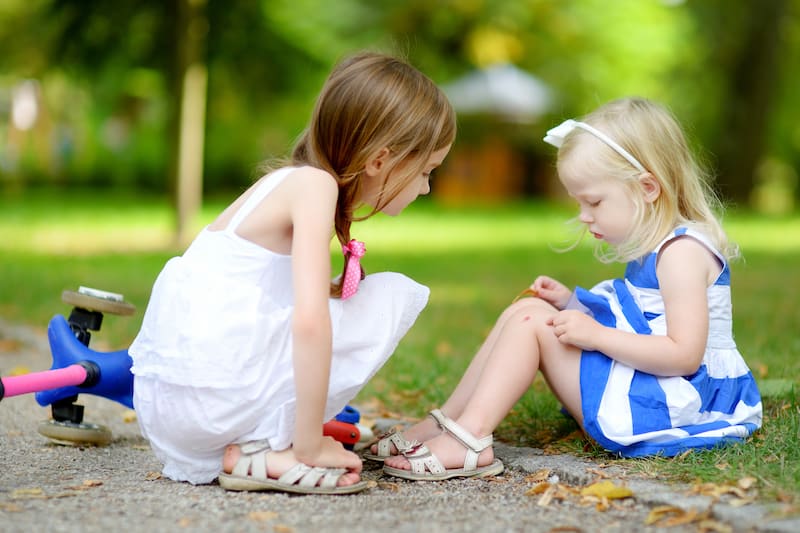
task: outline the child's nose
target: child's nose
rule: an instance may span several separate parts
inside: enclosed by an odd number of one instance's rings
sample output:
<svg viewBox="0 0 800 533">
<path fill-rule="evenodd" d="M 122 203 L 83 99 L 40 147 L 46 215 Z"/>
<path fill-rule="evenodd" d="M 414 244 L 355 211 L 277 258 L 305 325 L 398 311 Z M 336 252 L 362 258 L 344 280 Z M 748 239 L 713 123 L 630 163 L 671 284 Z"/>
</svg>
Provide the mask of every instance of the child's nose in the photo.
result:
<svg viewBox="0 0 800 533">
<path fill-rule="evenodd" d="M 581 211 L 578 218 L 580 222 L 588 224 L 589 223 L 593 221 L 592 217 L 587 213 L 583 211 Z"/>
</svg>

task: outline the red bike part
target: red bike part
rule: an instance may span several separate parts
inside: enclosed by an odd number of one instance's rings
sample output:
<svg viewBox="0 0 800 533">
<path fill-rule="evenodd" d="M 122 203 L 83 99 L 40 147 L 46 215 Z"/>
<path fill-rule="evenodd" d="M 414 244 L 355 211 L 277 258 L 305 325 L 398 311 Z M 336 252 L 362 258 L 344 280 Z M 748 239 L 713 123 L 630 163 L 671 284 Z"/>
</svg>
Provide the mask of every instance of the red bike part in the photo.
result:
<svg viewBox="0 0 800 533">
<path fill-rule="evenodd" d="M 323 425 L 323 435 L 329 436 L 342 443 L 352 448 L 360 439 L 360 431 L 355 424 L 339 421 L 334 419 L 328 422 Z"/>
</svg>

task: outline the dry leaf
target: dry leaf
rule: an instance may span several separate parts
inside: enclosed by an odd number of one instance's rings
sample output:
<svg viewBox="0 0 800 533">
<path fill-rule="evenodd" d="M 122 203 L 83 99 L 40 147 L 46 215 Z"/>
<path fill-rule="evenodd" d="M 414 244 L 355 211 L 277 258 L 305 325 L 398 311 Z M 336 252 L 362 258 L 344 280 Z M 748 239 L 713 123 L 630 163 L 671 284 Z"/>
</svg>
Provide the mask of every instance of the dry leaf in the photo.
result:
<svg viewBox="0 0 800 533">
<path fill-rule="evenodd" d="M 7 512 L 19 512 L 23 511 L 23 508 L 18 505 L 14 503 L 0 503 L 0 511 Z"/>
<path fill-rule="evenodd" d="M 400 492 L 400 485 L 397 483 L 378 481 L 377 486 L 382 489 L 388 490 L 394 492 Z"/>
<path fill-rule="evenodd" d="M 12 353 L 17 351 L 21 348 L 22 344 L 18 341 L 13 339 L 0 339 L 0 353 Z"/>
<path fill-rule="evenodd" d="M 94 487 L 101 486 L 103 485 L 103 481 L 99 480 L 84 480 L 82 484 L 85 487 Z"/>
<path fill-rule="evenodd" d="M 669 516 L 683 513 L 684 512 L 682 508 L 676 506 L 662 505 L 653 508 L 650 512 L 645 520 L 645 525 L 652 525 Z"/>
<path fill-rule="evenodd" d="M 551 502 L 556 491 L 556 486 L 550 485 L 545 491 L 539 499 L 537 503 L 538 506 L 548 506 Z"/>
<path fill-rule="evenodd" d="M 594 468 L 589 468 L 588 467 L 587 472 L 595 475 L 601 478 L 602 479 L 607 479 L 611 476 L 608 473 Z"/>
<path fill-rule="evenodd" d="M 177 521 L 178 526 L 184 528 L 189 527 L 192 525 L 192 521 L 190 518 L 186 517 L 182 517 Z"/>
<path fill-rule="evenodd" d="M 157 480 L 162 478 L 162 477 L 161 473 L 152 471 L 149 471 L 145 476 L 145 480 L 148 481 L 152 481 Z"/>
<path fill-rule="evenodd" d="M 529 496 L 537 495 L 543 493 L 551 487 L 551 484 L 547 482 L 540 482 L 528 490 L 525 494 Z"/>
<path fill-rule="evenodd" d="M 44 491 L 40 488 L 24 488 L 22 489 L 16 489 L 11 492 L 10 497 L 13 499 L 40 498 L 45 498 Z"/>
<path fill-rule="evenodd" d="M 658 527 L 672 527 L 710 520 L 710 510 L 699 512 L 695 509 L 685 510 L 681 508 L 673 506 L 659 506 L 652 510 L 645 521 L 645 525 L 655 525 Z"/>
<path fill-rule="evenodd" d="M 292 533 L 293 529 L 291 527 L 284 524 L 278 524 L 273 527 L 273 531 L 276 533 Z"/>
<path fill-rule="evenodd" d="M 601 498 L 616 499 L 627 498 L 633 496 L 633 492 L 627 487 L 615 485 L 612 481 L 608 480 L 603 481 L 592 484 L 582 489 L 580 493 L 584 496 L 593 495 Z"/>
<path fill-rule="evenodd" d="M 131 409 L 127 409 L 121 414 L 123 422 L 128 423 L 132 423 L 137 421 L 137 416 L 135 411 Z"/>
<path fill-rule="evenodd" d="M 530 483 L 540 483 L 548 480 L 551 474 L 551 470 L 547 469 L 542 469 L 534 473 L 525 477 L 523 481 Z"/>
<path fill-rule="evenodd" d="M 726 524 L 713 520 L 708 520 L 701 520 L 697 525 L 699 533 L 713 532 L 724 533 L 733 533 L 733 528 Z"/>
<path fill-rule="evenodd" d="M 253 511 L 248 514 L 248 519 L 259 522 L 264 522 L 272 520 L 278 517 L 278 513 L 270 511 Z"/>
<path fill-rule="evenodd" d="M 757 479 L 753 477 L 746 477 L 738 480 L 737 484 L 740 488 L 744 490 L 748 490 L 754 486 L 757 482 Z"/>
<path fill-rule="evenodd" d="M 9 376 L 18 376 L 25 375 L 31 373 L 31 371 L 29 367 L 25 366 L 14 366 L 8 373 Z"/>
</svg>

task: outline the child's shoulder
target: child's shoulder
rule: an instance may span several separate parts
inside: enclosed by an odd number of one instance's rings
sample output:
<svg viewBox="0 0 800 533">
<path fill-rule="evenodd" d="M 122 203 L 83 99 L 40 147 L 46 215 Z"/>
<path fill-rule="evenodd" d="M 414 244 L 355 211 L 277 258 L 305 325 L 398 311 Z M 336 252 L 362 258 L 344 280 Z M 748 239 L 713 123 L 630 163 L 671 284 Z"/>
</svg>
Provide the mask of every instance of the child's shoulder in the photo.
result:
<svg viewBox="0 0 800 533">
<path fill-rule="evenodd" d="M 307 165 L 302 166 L 289 166 L 280 168 L 272 172 L 270 175 L 283 174 L 293 182 L 301 187 L 308 186 L 320 187 L 329 186 L 338 190 L 338 185 L 336 180 L 332 174 L 322 169 Z"/>
<path fill-rule="evenodd" d="M 311 206 L 313 205 L 322 206 L 330 204 L 335 205 L 339 192 L 339 187 L 335 178 L 325 170 L 310 166 L 287 166 L 274 170 L 263 178 L 268 181 L 273 179 L 280 180 L 273 186 L 283 202 L 293 203 L 298 200 L 301 205 Z"/>
</svg>

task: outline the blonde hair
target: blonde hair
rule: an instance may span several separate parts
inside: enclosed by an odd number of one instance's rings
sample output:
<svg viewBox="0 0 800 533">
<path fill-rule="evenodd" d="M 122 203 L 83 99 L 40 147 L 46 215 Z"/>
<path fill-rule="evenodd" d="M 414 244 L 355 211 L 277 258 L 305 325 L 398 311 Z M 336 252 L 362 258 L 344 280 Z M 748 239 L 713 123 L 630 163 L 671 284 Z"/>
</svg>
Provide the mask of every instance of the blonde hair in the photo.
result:
<svg viewBox="0 0 800 533">
<path fill-rule="evenodd" d="M 319 95 L 309 124 L 296 144 L 291 157 L 291 164 L 297 166 L 308 165 L 328 171 L 338 181 L 339 189 L 334 225 L 338 241 L 343 245 L 350 241 L 350 226 L 353 221 L 366 219 L 378 212 L 390 202 L 414 179 L 422 173 L 432 153 L 453 143 L 456 133 L 455 113 L 443 92 L 426 76 L 402 59 L 378 53 L 363 52 L 342 60 L 329 75 Z M 384 182 L 380 197 L 371 211 L 364 216 L 354 217 L 368 158 L 383 148 L 391 150 L 386 164 L 388 180 Z M 341 293 L 341 281 L 332 285 L 331 295 L 338 297 Z"/>
<path fill-rule="evenodd" d="M 631 233 L 620 246 L 597 247 L 596 256 L 603 262 L 626 262 L 641 258 L 654 249 L 676 226 L 683 225 L 692 227 L 708 236 L 719 251 L 729 260 L 738 256 L 738 247 L 729 241 L 717 217 L 723 211 L 721 203 L 711 187 L 710 176 L 701 166 L 693 155 L 681 126 L 670 111 L 661 105 L 643 98 L 624 98 L 607 103 L 585 117 L 582 121 L 600 130 L 627 151 L 651 173 L 660 185 L 661 192 L 654 202 L 646 203 L 638 178 L 642 173 L 615 151 L 582 129 L 576 129 L 566 137 L 558 153 L 558 165 L 560 169 L 572 156 L 578 157 L 577 147 L 591 139 L 601 147 L 596 158 L 589 163 L 595 174 L 623 180 L 636 207 L 636 214 Z"/>
</svg>

